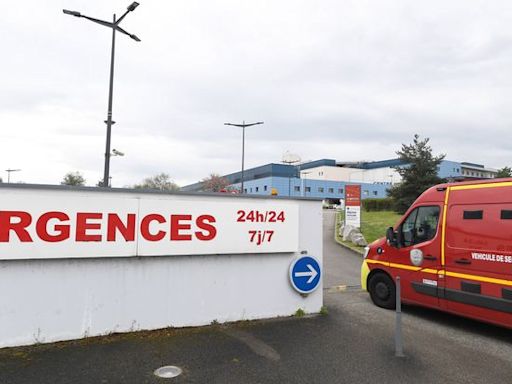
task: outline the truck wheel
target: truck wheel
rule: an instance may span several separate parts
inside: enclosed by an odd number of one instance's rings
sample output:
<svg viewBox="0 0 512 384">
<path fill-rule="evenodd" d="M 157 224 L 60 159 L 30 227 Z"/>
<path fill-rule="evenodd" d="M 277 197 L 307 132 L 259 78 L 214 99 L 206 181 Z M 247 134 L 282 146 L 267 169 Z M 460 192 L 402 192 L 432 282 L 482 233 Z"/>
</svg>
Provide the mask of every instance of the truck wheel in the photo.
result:
<svg viewBox="0 0 512 384">
<path fill-rule="evenodd" d="M 396 305 L 396 292 L 395 285 L 391 278 L 387 274 L 383 273 L 375 273 L 370 279 L 368 285 L 370 296 L 374 304 L 380 307 L 388 309 L 395 309 Z"/>
</svg>

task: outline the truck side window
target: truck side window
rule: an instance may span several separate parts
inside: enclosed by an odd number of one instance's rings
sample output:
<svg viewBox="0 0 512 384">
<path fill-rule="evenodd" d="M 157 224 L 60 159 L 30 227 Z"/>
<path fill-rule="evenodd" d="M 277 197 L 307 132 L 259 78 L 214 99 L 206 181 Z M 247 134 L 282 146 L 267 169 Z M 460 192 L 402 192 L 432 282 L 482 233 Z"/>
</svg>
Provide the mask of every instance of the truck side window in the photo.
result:
<svg viewBox="0 0 512 384">
<path fill-rule="evenodd" d="M 414 209 L 410 214 L 404 221 L 402 225 L 402 233 L 403 245 L 407 247 L 413 244 L 414 234 L 414 230 L 416 219 L 418 213 L 418 209 Z"/>
<path fill-rule="evenodd" d="M 439 218 L 440 208 L 437 206 L 422 206 L 424 207 L 419 207 L 412 211 L 408 217 L 404 221 L 402 225 L 402 230 L 403 246 L 407 247 L 412 245 L 421 243 L 432 239 L 436 235 Z"/>
<path fill-rule="evenodd" d="M 463 215 L 463 219 L 468 220 L 482 220 L 483 218 L 483 211 L 481 210 L 464 210 Z"/>
<path fill-rule="evenodd" d="M 501 219 L 504 220 L 511 220 L 512 218 L 512 210 L 501 210 Z"/>
</svg>

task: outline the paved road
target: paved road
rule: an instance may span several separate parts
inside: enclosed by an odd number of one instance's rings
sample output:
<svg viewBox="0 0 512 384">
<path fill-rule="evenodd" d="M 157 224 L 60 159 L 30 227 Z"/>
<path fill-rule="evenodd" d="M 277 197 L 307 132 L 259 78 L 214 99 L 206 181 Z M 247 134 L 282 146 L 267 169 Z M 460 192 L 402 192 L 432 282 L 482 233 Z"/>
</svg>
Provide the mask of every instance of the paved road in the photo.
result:
<svg viewBox="0 0 512 384">
<path fill-rule="evenodd" d="M 326 233 L 324 247 L 324 263 L 326 282 L 325 303 L 329 309 L 329 315 L 304 318 L 289 318 L 269 321 L 247 322 L 224 326 L 142 333 L 45 346 L 0 351 L 0 384 L 44 383 L 162 383 L 167 381 L 153 376 L 153 370 L 163 365 L 174 364 L 184 368 L 184 375 L 168 382 L 179 383 L 390 383 L 512 383 L 512 331 L 432 311 L 409 307 L 405 308 L 403 326 L 406 358 L 395 358 L 393 347 L 394 313 L 373 306 L 366 293 L 356 289 L 341 292 L 327 289 L 329 285 L 350 284 L 357 279 L 360 258 L 334 244 L 332 235 Z M 324 228 L 329 228 L 330 213 L 326 213 Z"/>
<path fill-rule="evenodd" d="M 360 271 L 362 260 L 361 256 L 356 253 L 341 246 L 334 241 L 335 210 L 325 210 L 323 218 L 323 236 L 324 258 L 323 262 L 324 272 L 324 287 L 331 287 L 341 285 L 346 285 L 351 286 L 360 285 Z"/>
</svg>

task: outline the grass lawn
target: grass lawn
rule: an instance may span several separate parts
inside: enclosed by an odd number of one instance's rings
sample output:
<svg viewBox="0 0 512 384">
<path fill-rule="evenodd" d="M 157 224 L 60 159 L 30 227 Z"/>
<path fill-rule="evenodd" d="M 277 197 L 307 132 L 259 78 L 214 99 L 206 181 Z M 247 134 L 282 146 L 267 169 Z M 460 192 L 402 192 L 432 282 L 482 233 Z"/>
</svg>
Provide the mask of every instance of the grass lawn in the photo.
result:
<svg viewBox="0 0 512 384">
<path fill-rule="evenodd" d="M 385 236 L 386 230 L 389 226 L 394 226 L 400 218 L 402 216 L 392 211 L 368 212 L 362 210 L 361 215 L 361 231 L 367 242 L 370 243 L 379 238 Z M 339 228 L 344 218 L 344 212 L 337 212 L 336 217 L 336 241 L 337 241 L 359 252 L 363 253 L 363 247 L 359 247 L 349 242 L 342 242 L 339 233 Z"/>
</svg>

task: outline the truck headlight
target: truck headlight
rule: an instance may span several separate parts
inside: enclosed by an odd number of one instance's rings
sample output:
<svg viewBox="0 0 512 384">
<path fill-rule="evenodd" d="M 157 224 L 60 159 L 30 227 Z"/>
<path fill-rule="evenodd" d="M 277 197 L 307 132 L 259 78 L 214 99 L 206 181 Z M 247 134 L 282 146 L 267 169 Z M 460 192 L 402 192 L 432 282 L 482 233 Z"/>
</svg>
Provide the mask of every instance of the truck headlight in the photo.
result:
<svg viewBox="0 0 512 384">
<path fill-rule="evenodd" d="M 364 249 L 363 258 L 366 259 L 369 253 L 370 249 L 369 245 L 368 247 L 367 245 Z"/>
</svg>

